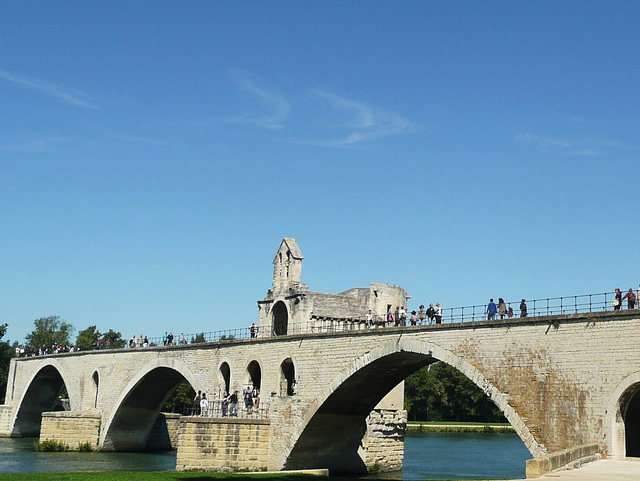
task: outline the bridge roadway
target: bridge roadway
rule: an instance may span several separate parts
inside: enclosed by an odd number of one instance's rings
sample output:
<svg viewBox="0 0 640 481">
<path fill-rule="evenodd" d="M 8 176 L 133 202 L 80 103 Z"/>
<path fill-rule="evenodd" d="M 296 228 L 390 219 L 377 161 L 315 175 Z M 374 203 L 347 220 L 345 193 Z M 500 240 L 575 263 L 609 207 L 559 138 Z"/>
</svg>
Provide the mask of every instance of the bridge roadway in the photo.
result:
<svg viewBox="0 0 640 481">
<path fill-rule="evenodd" d="M 5 406 L 0 406 L 0 435 L 38 435 L 42 412 L 50 410 L 60 390 L 66 387 L 72 411 L 91 411 L 99 416 L 99 447 L 120 450 L 142 450 L 163 403 L 179 383 L 186 379 L 195 389 L 216 394 L 226 389 L 240 390 L 249 383 L 260 386 L 263 402 L 269 402 L 268 466 L 269 470 L 325 467 L 357 472 L 366 469 L 360 455 L 367 416 L 389 392 L 415 370 L 439 360 L 450 364 L 472 380 L 496 403 L 534 457 L 581 445 L 598 443 L 607 454 L 618 457 L 638 452 L 639 423 L 626 420 L 639 418 L 640 366 L 640 311 L 635 310 L 382 329 L 293 335 L 181 346 L 84 352 L 12 360 Z M 295 396 L 289 390 L 293 376 L 297 382 Z"/>
</svg>

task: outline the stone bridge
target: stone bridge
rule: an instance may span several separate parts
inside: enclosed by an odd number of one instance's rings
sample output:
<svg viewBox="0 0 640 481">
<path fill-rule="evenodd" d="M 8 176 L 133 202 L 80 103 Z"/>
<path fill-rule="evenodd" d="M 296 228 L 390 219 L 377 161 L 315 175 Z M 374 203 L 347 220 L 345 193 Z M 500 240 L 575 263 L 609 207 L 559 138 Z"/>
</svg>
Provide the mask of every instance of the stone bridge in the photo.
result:
<svg viewBox="0 0 640 481">
<path fill-rule="evenodd" d="M 368 444 L 366 420 L 384 398 L 412 372 L 437 360 L 450 364 L 476 383 L 500 408 L 534 458 L 581 445 L 599 443 L 603 452 L 615 457 L 640 454 L 640 310 L 621 311 L 437 325 L 298 334 L 190 345 L 82 352 L 11 360 L 6 404 L 0 407 L 0 432 L 7 436 L 38 436 L 43 412 L 51 411 L 62 388 L 67 390 L 71 412 L 91 413 L 99 422 L 94 426 L 95 443 L 107 450 L 142 450 L 167 396 L 184 380 L 215 397 L 224 390 L 240 390 L 249 383 L 261 387 L 262 403 L 269 403 L 269 420 L 261 420 L 265 468 L 274 470 L 322 467 L 344 472 L 362 472 L 373 460 L 362 455 Z M 397 398 L 382 410 L 403 410 Z M 297 383 L 294 395 L 290 390 L 293 377 Z"/>
</svg>

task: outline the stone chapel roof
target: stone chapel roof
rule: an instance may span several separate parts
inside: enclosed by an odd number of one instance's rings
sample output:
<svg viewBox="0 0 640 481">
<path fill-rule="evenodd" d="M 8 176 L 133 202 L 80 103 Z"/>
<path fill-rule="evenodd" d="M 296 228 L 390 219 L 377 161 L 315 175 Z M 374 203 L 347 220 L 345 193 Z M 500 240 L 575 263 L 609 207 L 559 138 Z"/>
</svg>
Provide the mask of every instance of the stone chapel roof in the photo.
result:
<svg viewBox="0 0 640 481">
<path fill-rule="evenodd" d="M 296 259 L 302 260 L 303 258 L 301 251 L 296 242 L 295 239 L 291 238 L 283 238 L 282 242 L 280 247 L 282 248 L 282 244 L 286 244 L 286 245 L 291 253 L 292 257 Z"/>
</svg>

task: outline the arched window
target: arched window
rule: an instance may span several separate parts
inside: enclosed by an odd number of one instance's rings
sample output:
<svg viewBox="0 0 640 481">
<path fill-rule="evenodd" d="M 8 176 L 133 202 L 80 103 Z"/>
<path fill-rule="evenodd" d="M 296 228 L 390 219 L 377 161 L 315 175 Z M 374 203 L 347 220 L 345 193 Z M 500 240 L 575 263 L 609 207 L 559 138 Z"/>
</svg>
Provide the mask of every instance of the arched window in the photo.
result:
<svg viewBox="0 0 640 481">
<path fill-rule="evenodd" d="M 290 357 L 283 361 L 281 365 L 280 388 L 280 396 L 290 396 L 295 394 L 295 368 L 293 362 Z"/>
<path fill-rule="evenodd" d="M 278 301 L 274 306 L 272 310 L 272 325 L 273 335 L 278 336 L 287 334 L 288 326 L 288 314 L 286 305 L 282 301 Z"/>
<path fill-rule="evenodd" d="M 221 366 L 220 367 L 220 372 L 224 381 L 224 391 L 226 395 L 230 394 L 230 368 L 227 362 L 223 362 Z"/>
</svg>

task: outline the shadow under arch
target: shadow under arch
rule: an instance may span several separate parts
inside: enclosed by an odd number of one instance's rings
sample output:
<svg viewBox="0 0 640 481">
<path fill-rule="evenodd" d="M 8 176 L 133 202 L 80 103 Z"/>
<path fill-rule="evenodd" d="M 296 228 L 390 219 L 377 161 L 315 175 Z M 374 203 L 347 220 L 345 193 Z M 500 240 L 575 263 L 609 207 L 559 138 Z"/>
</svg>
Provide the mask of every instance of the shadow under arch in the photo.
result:
<svg viewBox="0 0 640 481">
<path fill-rule="evenodd" d="M 103 431 L 101 430 L 99 446 L 106 451 L 141 451 L 145 449 L 151 431 L 165 402 L 182 382 L 187 381 L 195 390 L 199 385 L 198 380 L 183 363 L 174 362 L 166 364 L 156 361 L 147 366 L 131 381 L 118 400 Z"/>
<path fill-rule="evenodd" d="M 334 378 L 325 391 L 311 403 L 293 438 L 295 442 L 284 464 L 284 469 L 294 469 L 324 467 L 330 469 L 331 474 L 364 474 L 368 470 L 358 452 L 366 429 L 366 418 L 383 397 L 409 375 L 421 368 L 437 361 L 442 361 L 452 366 L 468 377 L 487 394 L 503 413 L 534 457 L 543 456 L 547 452 L 535 439 L 523 420 L 508 403 L 505 395 L 497 390 L 483 374 L 461 357 L 429 341 L 399 339 L 382 344 L 352 362 L 351 366 Z"/>
<path fill-rule="evenodd" d="M 42 412 L 65 410 L 58 397 L 65 388 L 69 395 L 71 408 L 76 406 L 75 399 L 69 391 L 69 384 L 65 382 L 60 369 L 49 361 L 37 371 L 29 382 L 28 387 L 23 395 L 13 423 L 11 437 L 38 437 L 40 433 Z"/>
</svg>

